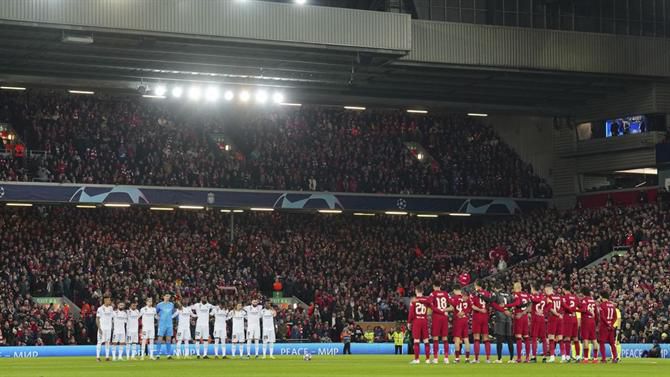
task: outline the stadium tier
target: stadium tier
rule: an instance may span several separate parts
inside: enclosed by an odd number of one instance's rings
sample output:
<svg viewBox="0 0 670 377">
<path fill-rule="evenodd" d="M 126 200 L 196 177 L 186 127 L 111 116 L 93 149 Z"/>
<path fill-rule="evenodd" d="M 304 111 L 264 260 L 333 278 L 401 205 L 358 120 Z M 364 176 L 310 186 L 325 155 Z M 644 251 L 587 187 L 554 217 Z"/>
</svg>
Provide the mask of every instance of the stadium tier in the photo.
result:
<svg viewBox="0 0 670 377">
<path fill-rule="evenodd" d="M 155 103 L 144 98 L 130 97 L 95 98 L 67 96 L 41 91 L 19 94 L 0 93 L 0 100 L 3 105 L 0 121 L 9 124 L 21 138 L 6 144 L 7 153 L 0 157 L 0 179 L 8 181 L 29 181 L 225 188 L 239 188 L 347 192 L 425 194 L 513 197 L 551 197 L 551 191 L 548 185 L 534 174 L 531 166 L 523 161 L 485 123 L 463 116 L 442 116 L 410 115 L 396 111 L 360 112 L 322 107 L 278 109 L 242 117 L 227 116 L 220 111 L 198 112 L 189 107 Z M 27 149 L 18 155 L 12 149 L 18 144 Z M 417 146 L 425 148 L 423 152 L 417 150 Z"/>
</svg>

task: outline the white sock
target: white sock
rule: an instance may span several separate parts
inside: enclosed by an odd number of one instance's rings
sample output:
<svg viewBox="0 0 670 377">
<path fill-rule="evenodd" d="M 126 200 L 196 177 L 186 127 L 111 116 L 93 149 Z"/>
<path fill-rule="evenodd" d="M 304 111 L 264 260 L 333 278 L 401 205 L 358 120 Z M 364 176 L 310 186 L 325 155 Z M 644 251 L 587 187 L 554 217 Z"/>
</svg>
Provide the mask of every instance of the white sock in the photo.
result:
<svg viewBox="0 0 670 377">
<path fill-rule="evenodd" d="M 140 351 L 140 356 L 143 358 L 145 355 L 146 346 L 147 342 L 147 339 L 142 339 Z"/>
<path fill-rule="evenodd" d="M 128 358 L 132 357 L 131 356 L 131 343 L 127 343 L 126 346 L 126 353 Z"/>
<path fill-rule="evenodd" d="M 266 355 L 267 347 L 267 343 L 265 342 L 263 342 L 262 347 L 262 353 L 265 358 Z"/>
<path fill-rule="evenodd" d="M 204 356 L 207 356 L 208 352 L 209 341 L 205 341 L 204 346 L 204 352 L 203 350 Z"/>
<path fill-rule="evenodd" d="M 251 344 L 252 340 L 250 339 L 248 339 L 247 342 L 247 356 L 250 356 L 251 348 Z"/>
<path fill-rule="evenodd" d="M 122 359 L 122 356 L 124 351 L 125 345 L 123 344 L 121 345 L 119 345 L 119 355 L 118 353 L 119 359 Z M 129 354 L 127 356 L 129 359 Z"/>
<path fill-rule="evenodd" d="M 154 339 L 149 339 L 149 347 L 150 357 L 154 358 Z"/>
<path fill-rule="evenodd" d="M 232 356 L 233 357 L 235 357 L 237 348 L 237 343 L 235 342 L 233 342 L 231 346 Z"/>
<path fill-rule="evenodd" d="M 181 346 L 182 342 L 181 340 L 177 340 L 176 346 L 175 349 L 175 353 L 177 357 L 179 357 L 181 353 Z"/>
<path fill-rule="evenodd" d="M 116 344 L 112 344 L 111 349 L 112 355 L 112 359 L 116 360 L 116 350 L 117 346 Z"/>
<path fill-rule="evenodd" d="M 109 342 L 105 342 L 105 350 L 106 358 L 109 358 L 110 349 L 110 345 Z"/>
<path fill-rule="evenodd" d="M 226 341 L 225 337 L 221 339 L 222 356 L 225 357 L 226 355 Z"/>
<path fill-rule="evenodd" d="M 219 338 L 215 338 L 214 341 L 214 352 L 216 357 L 218 357 L 219 353 L 219 346 L 220 340 Z"/>
<path fill-rule="evenodd" d="M 274 344 L 275 343 L 271 342 L 269 344 L 269 350 L 271 358 L 273 356 L 273 352 Z"/>
<path fill-rule="evenodd" d="M 240 349 L 240 357 L 244 356 L 243 355 L 243 346 L 244 348 L 243 344 L 241 344 L 239 345 Z"/>
<path fill-rule="evenodd" d="M 254 340 L 255 348 L 255 356 L 258 356 L 259 354 L 259 340 L 257 339 Z"/>
<path fill-rule="evenodd" d="M 98 342 L 96 345 L 96 358 L 100 359 L 101 347 L 101 343 Z"/>
</svg>

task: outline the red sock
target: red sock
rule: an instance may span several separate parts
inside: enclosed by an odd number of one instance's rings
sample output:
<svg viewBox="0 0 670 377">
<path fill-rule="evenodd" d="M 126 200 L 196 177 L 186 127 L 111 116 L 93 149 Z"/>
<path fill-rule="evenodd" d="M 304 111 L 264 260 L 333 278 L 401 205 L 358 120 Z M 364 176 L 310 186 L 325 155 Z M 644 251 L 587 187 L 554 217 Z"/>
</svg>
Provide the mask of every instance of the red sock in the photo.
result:
<svg viewBox="0 0 670 377">
<path fill-rule="evenodd" d="M 570 357 L 572 354 L 571 344 L 570 340 L 564 340 L 565 354 L 568 357 Z"/>
<path fill-rule="evenodd" d="M 488 360 L 490 359 L 491 349 L 491 345 L 489 340 L 485 341 L 485 347 L 486 359 Z"/>
<path fill-rule="evenodd" d="M 575 349 L 575 353 L 578 357 L 579 356 L 581 352 L 580 345 L 579 341 L 573 341 L 573 342 Z"/>
<path fill-rule="evenodd" d="M 517 360 L 521 360 L 522 346 L 522 339 L 518 338 L 517 337 L 516 344 Z"/>
<path fill-rule="evenodd" d="M 549 355 L 549 346 L 547 338 L 544 338 L 543 341 L 543 355 Z"/>
<path fill-rule="evenodd" d="M 530 360 L 531 350 L 530 348 L 531 344 L 530 338 L 525 338 L 525 344 L 526 360 Z"/>
<path fill-rule="evenodd" d="M 480 350 L 480 341 L 478 340 L 474 340 L 474 350 L 475 360 L 479 360 Z"/>
<path fill-rule="evenodd" d="M 468 348 L 465 353 L 466 357 L 466 359 L 469 359 L 470 355 L 470 349 Z"/>
<path fill-rule="evenodd" d="M 439 355 L 439 340 L 434 340 L 433 343 L 433 353 L 435 358 L 437 359 Z"/>
<path fill-rule="evenodd" d="M 616 343 L 612 341 L 610 344 L 613 360 L 619 359 L 618 358 L 618 352 L 616 347 Z"/>
<path fill-rule="evenodd" d="M 588 346 L 587 344 L 584 348 L 583 346 L 583 359 L 588 359 Z"/>
<path fill-rule="evenodd" d="M 418 343 L 414 343 L 414 357 L 416 361 L 417 359 L 418 361 L 420 352 L 419 348 L 419 344 Z"/>
<path fill-rule="evenodd" d="M 449 356 L 449 343 L 448 341 L 444 341 L 443 348 L 444 346 L 444 352 L 445 358 L 448 358 Z"/>
<path fill-rule="evenodd" d="M 535 357 L 537 356 L 537 346 L 538 346 L 537 342 L 537 338 L 533 337 L 531 341 L 532 343 L 532 356 Z"/>
<path fill-rule="evenodd" d="M 458 359 L 459 359 L 461 354 L 460 349 L 460 347 L 456 348 L 455 349 L 455 358 Z"/>
<path fill-rule="evenodd" d="M 605 343 L 603 342 L 602 341 L 599 345 L 601 357 L 602 362 L 606 362 L 606 356 Z"/>
<path fill-rule="evenodd" d="M 567 354 L 565 348 L 565 341 L 561 340 L 559 345 L 560 349 L 561 356 L 565 356 Z"/>
<path fill-rule="evenodd" d="M 555 349 L 556 343 L 555 345 L 555 340 L 551 339 L 550 341 L 549 339 L 549 350 L 550 356 L 555 356 Z"/>
<path fill-rule="evenodd" d="M 426 360 L 430 359 L 430 345 L 428 342 L 424 344 L 425 346 L 425 350 Z"/>
<path fill-rule="evenodd" d="M 593 356 L 594 360 L 597 360 L 598 356 L 598 347 L 595 347 L 595 345 L 593 345 Z"/>
</svg>

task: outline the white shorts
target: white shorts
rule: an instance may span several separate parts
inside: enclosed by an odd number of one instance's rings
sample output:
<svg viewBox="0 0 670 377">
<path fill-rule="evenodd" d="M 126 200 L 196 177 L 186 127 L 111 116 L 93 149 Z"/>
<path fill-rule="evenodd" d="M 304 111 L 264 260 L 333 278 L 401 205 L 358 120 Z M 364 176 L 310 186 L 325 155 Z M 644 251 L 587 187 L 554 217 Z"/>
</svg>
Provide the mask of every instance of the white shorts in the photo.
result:
<svg viewBox="0 0 670 377">
<path fill-rule="evenodd" d="M 195 339 L 197 340 L 206 339 L 204 340 L 209 339 L 209 324 L 205 324 L 207 325 L 196 325 L 195 332 Z"/>
<path fill-rule="evenodd" d="M 227 336 L 227 330 L 224 328 L 216 328 L 215 326 L 214 330 L 213 335 L 214 338 L 223 339 L 225 340 Z"/>
<path fill-rule="evenodd" d="M 149 340 L 150 339 L 155 339 L 155 329 L 153 328 L 148 328 L 146 329 L 142 329 L 142 338 L 145 339 Z"/>
<path fill-rule="evenodd" d="M 128 333 L 126 337 L 126 343 L 138 343 L 139 339 L 139 337 L 138 332 L 131 332 L 133 333 Z"/>
<path fill-rule="evenodd" d="M 260 328 L 256 327 L 251 327 L 247 329 L 247 339 L 256 340 L 256 339 L 260 339 L 261 331 L 260 333 Z"/>
<path fill-rule="evenodd" d="M 231 337 L 231 341 L 234 343 L 241 343 L 245 342 L 245 337 L 243 329 L 242 331 L 233 331 Z"/>
<path fill-rule="evenodd" d="M 262 339 L 264 343 L 272 343 L 276 342 L 275 332 L 275 328 L 269 328 L 267 329 L 263 329 L 263 335 Z"/>
<path fill-rule="evenodd" d="M 190 328 L 191 327 L 183 329 L 179 328 L 177 330 L 177 335 L 176 340 L 181 341 L 190 341 L 191 339 L 191 333 Z"/>
<path fill-rule="evenodd" d="M 97 334 L 98 338 L 98 343 L 107 343 L 111 342 L 112 334 L 112 329 L 99 329 Z"/>
<path fill-rule="evenodd" d="M 126 339 L 126 335 L 125 331 L 115 331 L 113 332 L 112 341 L 114 343 L 125 343 Z"/>
</svg>

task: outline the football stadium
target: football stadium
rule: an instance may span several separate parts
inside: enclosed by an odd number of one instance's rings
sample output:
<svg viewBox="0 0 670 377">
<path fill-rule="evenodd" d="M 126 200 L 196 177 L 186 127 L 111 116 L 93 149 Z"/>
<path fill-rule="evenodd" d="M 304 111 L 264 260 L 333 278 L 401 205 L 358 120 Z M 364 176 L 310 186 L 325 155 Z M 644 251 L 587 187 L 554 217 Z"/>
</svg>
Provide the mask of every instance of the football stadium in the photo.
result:
<svg viewBox="0 0 670 377">
<path fill-rule="evenodd" d="M 670 376 L 670 0 L 1 0 L 0 5 L 0 376 L 347 376 L 467 375 L 478 376 Z"/>
</svg>

